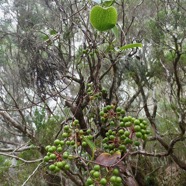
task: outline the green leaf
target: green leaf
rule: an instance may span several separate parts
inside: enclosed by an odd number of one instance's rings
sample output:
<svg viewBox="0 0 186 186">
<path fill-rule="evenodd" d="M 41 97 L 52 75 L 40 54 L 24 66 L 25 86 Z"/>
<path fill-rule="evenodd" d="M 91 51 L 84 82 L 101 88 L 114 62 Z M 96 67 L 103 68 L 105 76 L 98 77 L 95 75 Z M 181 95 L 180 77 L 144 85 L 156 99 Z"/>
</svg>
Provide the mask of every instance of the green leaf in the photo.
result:
<svg viewBox="0 0 186 186">
<path fill-rule="evenodd" d="M 115 25 L 112 29 L 113 34 L 114 34 L 116 39 L 120 38 L 119 37 L 119 31 L 117 26 Z"/>
<path fill-rule="evenodd" d="M 48 40 L 49 38 L 49 36 L 47 35 L 45 35 L 42 37 L 44 41 Z"/>
<path fill-rule="evenodd" d="M 58 33 L 57 32 L 56 30 L 50 30 L 50 35 L 54 35 Z"/>
<path fill-rule="evenodd" d="M 96 149 L 96 147 L 94 143 L 85 136 L 83 136 L 83 139 L 88 145 L 91 149 L 93 153 L 94 153 L 94 152 Z"/>
<path fill-rule="evenodd" d="M 108 7 L 112 5 L 115 1 L 116 0 L 103 0 L 102 3 L 102 4 L 104 7 Z"/>
<path fill-rule="evenodd" d="M 120 48 L 121 51 L 124 50 L 138 47 L 142 47 L 142 44 L 140 43 L 136 43 L 132 44 L 128 44 L 121 47 Z"/>
</svg>

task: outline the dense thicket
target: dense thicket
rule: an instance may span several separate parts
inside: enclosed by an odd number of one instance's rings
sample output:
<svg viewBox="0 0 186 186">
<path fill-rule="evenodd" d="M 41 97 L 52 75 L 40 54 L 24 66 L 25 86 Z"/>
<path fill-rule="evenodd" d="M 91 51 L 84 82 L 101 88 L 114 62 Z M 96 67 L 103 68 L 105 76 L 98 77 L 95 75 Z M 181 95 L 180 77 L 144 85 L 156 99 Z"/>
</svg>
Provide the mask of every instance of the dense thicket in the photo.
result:
<svg viewBox="0 0 186 186">
<path fill-rule="evenodd" d="M 92 141 L 97 147 L 95 156 L 99 156 L 103 151 L 101 143 L 110 128 L 101 120 L 100 113 L 105 106 L 112 105 L 124 109 L 127 116 L 144 119 L 148 124 L 150 135 L 139 147 L 130 151 L 130 156 L 122 155 L 124 168 L 120 165 L 121 176 L 123 180 L 123 185 L 185 185 L 186 157 L 186 71 L 186 0 L 167 0 L 116 0 L 114 4 L 118 12 L 118 23 L 113 29 L 105 32 L 96 31 L 89 22 L 89 10 L 97 3 L 86 0 L 38 0 L 37 2 L 29 0 L 25 1 L 20 0 L 6 1 L 0 1 L 1 16 L 0 21 L 0 151 L 0 182 L 5 185 L 84 185 L 91 169 L 88 164 L 75 158 L 71 165 L 71 170 L 54 174 L 49 171 L 42 158 L 46 155 L 45 146 L 52 144 L 57 137 L 61 140 L 65 125 L 71 125 L 75 120 L 79 120 L 79 130 L 90 131 L 93 137 Z M 142 43 L 144 47 L 125 50 L 118 50 L 123 46 L 131 43 Z M 89 145 L 85 147 L 78 147 L 82 158 L 91 156 Z M 96 157 L 90 157 L 94 161 Z"/>
</svg>

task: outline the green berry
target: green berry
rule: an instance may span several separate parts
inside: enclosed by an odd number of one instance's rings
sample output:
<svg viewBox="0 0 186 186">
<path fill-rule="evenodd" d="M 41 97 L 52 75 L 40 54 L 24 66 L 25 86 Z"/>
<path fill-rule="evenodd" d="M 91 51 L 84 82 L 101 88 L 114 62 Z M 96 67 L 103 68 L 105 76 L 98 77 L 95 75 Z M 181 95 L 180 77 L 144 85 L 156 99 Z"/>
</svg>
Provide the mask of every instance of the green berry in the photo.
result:
<svg viewBox="0 0 186 186">
<path fill-rule="evenodd" d="M 55 154 L 51 154 L 50 157 L 50 159 L 55 160 L 56 159 L 56 155 Z"/>
<path fill-rule="evenodd" d="M 62 137 L 65 138 L 69 137 L 68 136 L 68 133 L 64 132 L 63 134 L 62 132 Z"/>
<path fill-rule="evenodd" d="M 104 178 L 103 177 L 100 181 L 100 184 L 104 186 L 107 184 L 107 180 Z"/>
<path fill-rule="evenodd" d="M 110 124 L 111 126 L 115 126 L 116 125 L 114 121 L 111 121 Z"/>
<path fill-rule="evenodd" d="M 74 124 L 76 125 L 80 123 L 79 122 L 78 120 L 74 120 Z"/>
<path fill-rule="evenodd" d="M 116 181 L 116 176 L 111 176 L 110 181 L 111 183 L 115 183 Z"/>
<path fill-rule="evenodd" d="M 60 152 L 62 152 L 62 147 L 58 146 L 60 147 L 57 147 L 57 151 Z"/>
<path fill-rule="evenodd" d="M 102 142 L 105 143 L 107 143 L 109 141 L 108 137 L 105 137 Z"/>
<path fill-rule="evenodd" d="M 48 162 L 50 159 L 50 157 L 48 156 L 46 156 L 43 158 L 44 162 Z"/>
<path fill-rule="evenodd" d="M 115 138 L 115 136 L 114 135 L 110 135 L 109 138 L 110 140 L 114 140 Z"/>
<path fill-rule="evenodd" d="M 64 167 L 65 170 L 70 170 L 70 165 L 68 164 L 67 163 Z"/>
<path fill-rule="evenodd" d="M 52 146 L 48 145 L 45 147 L 46 152 L 47 150 L 48 152 L 48 149 Z"/>
<path fill-rule="evenodd" d="M 49 166 L 49 170 L 52 171 L 54 171 L 56 168 L 57 167 L 53 164 Z"/>
<path fill-rule="evenodd" d="M 73 141 L 70 141 L 70 145 L 75 145 L 75 141 L 71 140 Z"/>
<path fill-rule="evenodd" d="M 126 138 L 127 137 L 123 134 L 120 138 L 121 140 L 125 140 Z"/>
<path fill-rule="evenodd" d="M 57 167 L 61 169 L 66 165 L 66 162 L 64 161 L 59 161 L 61 162 L 57 162 Z"/>
<path fill-rule="evenodd" d="M 146 129 L 146 125 L 145 125 L 142 123 L 140 123 L 140 127 L 143 129 Z"/>
<path fill-rule="evenodd" d="M 126 116 L 123 118 L 123 122 L 128 122 L 129 120 L 130 119 Z"/>
<path fill-rule="evenodd" d="M 134 118 L 132 116 L 128 116 L 128 120 L 132 122 L 134 121 Z"/>
<path fill-rule="evenodd" d="M 100 111 L 99 115 L 102 116 L 104 116 L 105 112 L 104 114 L 104 111 Z"/>
<path fill-rule="evenodd" d="M 65 141 L 61 140 L 60 143 L 60 144 L 62 147 L 65 143 Z"/>
<path fill-rule="evenodd" d="M 83 148 L 84 147 L 88 145 L 87 144 L 84 140 L 82 143 Z"/>
<path fill-rule="evenodd" d="M 111 135 L 113 131 L 110 129 L 109 131 L 108 129 L 108 134 Z"/>
<path fill-rule="evenodd" d="M 101 121 L 104 122 L 106 121 L 106 118 L 105 117 L 101 117 Z"/>
<path fill-rule="evenodd" d="M 123 116 L 125 114 L 125 110 L 121 110 L 120 114 L 121 113 Z"/>
<path fill-rule="evenodd" d="M 118 176 L 117 175 L 115 182 L 118 183 L 122 183 L 122 178 Z"/>
<path fill-rule="evenodd" d="M 146 121 L 141 122 L 145 125 L 149 124 L 146 122 L 148 121 Z"/>
<path fill-rule="evenodd" d="M 63 158 L 66 159 L 68 159 L 69 153 L 68 152 L 64 152 L 63 154 Z"/>
<path fill-rule="evenodd" d="M 92 178 L 89 177 L 86 182 L 87 185 L 90 185 L 94 183 L 92 179 Z"/>
<path fill-rule="evenodd" d="M 143 135 L 146 134 L 146 130 L 142 129 L 141 128 L 141 132 Z"/>
<path fill-rule="evenodd" d="M 112 106 L 111 105 L 107 105 L 106 107 L 107 111 L 111 110 L 112 108 Z"/>
<path fill-rule="evenodd" d="M 56 151 L 56 147 L 55 146 L 51 146 L 48 150 L 48 152 L 52 152 L 51 153 L 55 151 Z"/>
<path fill-rule="evenodd" d="M 119 113 L 123 110 L 121 108 L 117 107 L 116 110 L 117 113 Z"/>
<path fill-rule="evenodd" d="M 93 173 L 93 177 L 95 178 L 99 178 L 100 176 L 100 172 L 96 171 Z"/>
<path fill-rule="evenodd" d="M 52 154 L 49 152 L 47 152 L 47 156 L 50 156 Z"/>
<path fill-rule="evenodd" d="M 138 138 L 142 138 L 142 133 L 140 132 L 136 132 L 136 137 Z"/>
<path fill-rule="evenodd" d="M 60 144 L 60 140 L 58 139 L 57 138 L 54 142 L 54 145 L 58 146 Z"/>
<path fill-rule="evenodd" d="M 82 135 L 84 134 L 84 131 L 83 130 L 79 130 L 79 134 Z"/>
<path fill-rule="evenodd" d="M 70 146 L 70 142 L 71 143 L 68 139 L 66 142 L 67 147 L 68 146 Z"/>
<path fill-rule="evenodd" d="M 150 130 L 146 130 L 146 133 L 147 135 L 150 134 Z"/>
<path fill-rule="evenodd" d="M 140 120 L 136 119 L 134 121 L 135 126 L 136 125 L 140 125 Z"/>
<path fill-rule="evenodd" d="M 60 167 L 59 169 L 56 165 L 55 167 L 54 173 L 55 171 L 55 173 L 60 171 Z"/>
<path fill-rule="evenodd" d="M 140 142 L 139 141 L 135 141 L 134 144 L 135 146 L 139 146 L 140 144 Z"/>
<path fill-rule="evenodd" d="M 116 167 L 113 171 L 113 175 L 118 176 L 119 175 L 119 171 Z"/>
<path fill-rule="evenodd" d="M 66 125 L 64 127 L 64 131 L 68 132 L 70 128 L 68 127 L 70 126 Z"/>
<path fill-rule="evenodd" d="M 90 175 L 93 175 L 95 171 L 93 170 L 91 170 L 90 173 Z"/>
<path fill-rule="evenodd" d="M 145 133 L 142 138 L 144 140 L 148 139 L 147 138 L 147 135 Z"/>
<path fill-rule="evenodd" d="M 126 138 L 124 142 L 126 144 L 132 144 L 132 140 L 128 138 Z"/>
<path fill-rule="evenodd" d="M 124 122 L 120 122 L 120 127 L 125 127 L 125 123 Z"/>
<path fill-rule="evenodd" d="M 121 151 L 126 152 L 126 146 L 124 145 L 120 145 L 119 148 Z"/>
<path fill-rule="evenodd" d="M 125 123 L 125 127 L 129 127 L 133 124 L 129 121 Z"/>
<path fill-rule="evenodd" d="M 100 169 L 100 165 L 95 165 L 93 169 L 96 171 L 99 171 Z"/>
<path fill-rule="evenodd" d="M 93 140 L 93 136 L 91 135 L 90 135 L 86 137 L 90 140 Z"/>
<path fill-rule="evenodd" d="M 122 129 L 121 129 L 118 131 L 119 135 L 123 135 L 124 134 L 124 130 Z"/>
<path fill-rule="evenodd" d="M 130 132 L 129 131 L 125 131 L 124 134 L 127 138 L 128 137 L 130 136 Z"/>
<path fill-rule="evenodd" d="M 85 132 L 87 132 L 87 134 L 91 134 L 91 129 L 89 129 Z"/>
<path fill-rule="evenodd" d="M 137 126 L 134 126 L 134 131 L 137 132 L 141 130 L 141 127 L 139 125 L 135 125 Z"/>
</svg>

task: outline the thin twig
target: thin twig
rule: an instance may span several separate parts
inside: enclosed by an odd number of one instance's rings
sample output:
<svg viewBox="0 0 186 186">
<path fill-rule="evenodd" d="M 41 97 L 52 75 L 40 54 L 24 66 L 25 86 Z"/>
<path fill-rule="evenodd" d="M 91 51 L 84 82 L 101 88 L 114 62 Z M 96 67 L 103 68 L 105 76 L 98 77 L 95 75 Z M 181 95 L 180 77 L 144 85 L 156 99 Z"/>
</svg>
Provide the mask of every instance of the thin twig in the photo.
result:
<svg viewBox="0 0 186 186">
<path fill-rule="evenodd" d="M 30 179 L 36 172 L 39 168 L 43 162 L 39 163 L 35 169 L 32 173 L 32 175 L 31 173 L 22 185 L 23 186 L 27 185 L 26 184 Z"/>
<path fill-rule="evenodd" d="M 17 159 L 18 160 L 23 161 L 25 163 L 32 163 L 39 162 L 43 160 L 43 158 L 38 159 L 34 160 L 26 160 L 17 156 L 5 153 L 0 152 L 0 155 L 6 156 Z"/>
</svg>

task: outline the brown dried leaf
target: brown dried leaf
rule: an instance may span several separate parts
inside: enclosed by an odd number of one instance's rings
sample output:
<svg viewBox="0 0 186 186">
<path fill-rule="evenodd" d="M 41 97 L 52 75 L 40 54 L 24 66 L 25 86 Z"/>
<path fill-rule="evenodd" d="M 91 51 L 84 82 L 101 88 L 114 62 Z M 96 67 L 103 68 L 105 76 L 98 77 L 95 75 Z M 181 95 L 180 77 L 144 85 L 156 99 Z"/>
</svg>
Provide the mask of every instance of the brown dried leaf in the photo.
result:
<svg viewBox="0 0 186 186">
<path fill-rule="evenodd" d="M 107 166 L 108 167 L 113 165 L 118 162 L 118 161 L 121 157 L 121 153 L 118 151 L 116 152 L 112 155 L 108 153 L 102 153 L 97 157 L 95 161 L 97 161 L 95 162 L 104 166 Z"/>
</svg>

